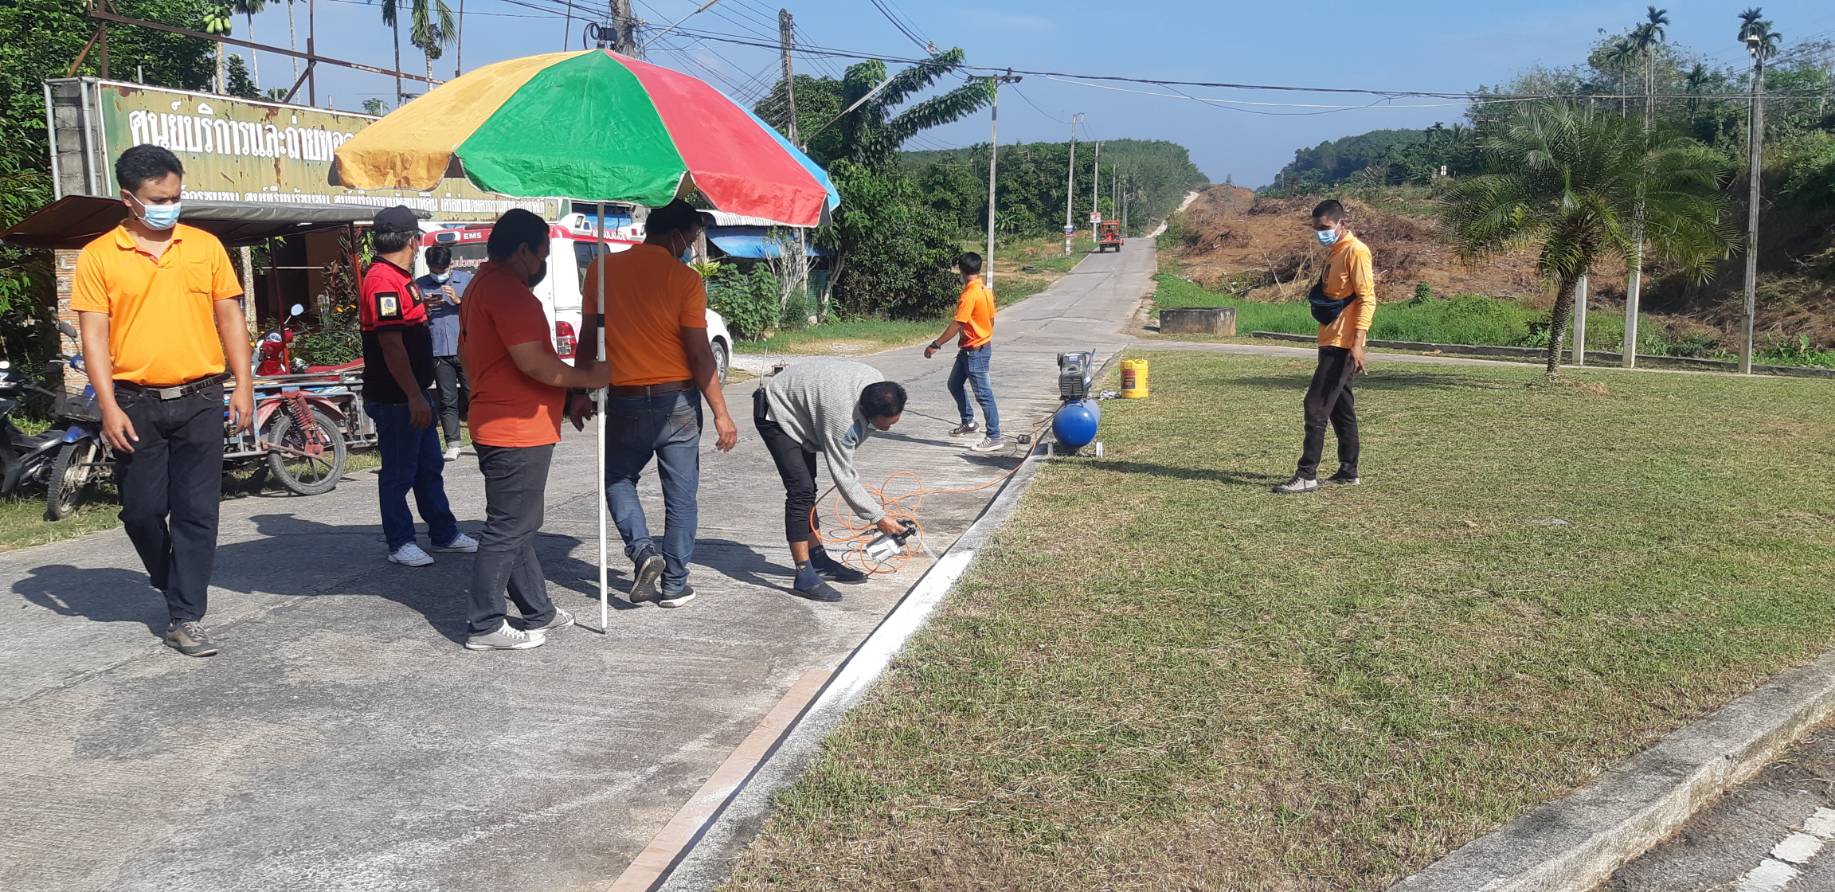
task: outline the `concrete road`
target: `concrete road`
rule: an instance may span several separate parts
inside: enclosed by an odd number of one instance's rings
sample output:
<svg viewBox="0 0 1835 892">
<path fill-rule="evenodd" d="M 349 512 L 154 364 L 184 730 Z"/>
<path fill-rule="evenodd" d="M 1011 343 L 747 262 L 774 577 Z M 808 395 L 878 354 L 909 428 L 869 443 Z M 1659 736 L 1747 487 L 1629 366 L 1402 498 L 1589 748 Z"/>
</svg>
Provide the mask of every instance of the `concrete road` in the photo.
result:
<svg viewBox="0 0 1835 892">
<path fill-rule="evenodd" d="M 1826 726 L 1802 740 L 1756 778 L 1732 792 L 1691 821 L 1671 839 L 1623 869 L 1601 888 L 1603 892 L 1828 892 L 1835 889 L 1835 850 L 1835 822 L 1835 727 Z"/>
<path fill-rule="evenodd" d="M 28 890 L 542 890 L 603 888 L 622 871 L 800 676 L 834 667 L 924 570 L 926 558 L 849 591 L 841 605 L 815 605 L 790 596 L 777 477 L 749 422 L 751 383 L 728 388 L 743 439 L 730 455 L 704 448 L 699 539 L 692 579 L 702 596 L 684 609 L 633 608 L 618 598 L 606 637 L 570 629 L 533 652 L 474 654 L 460 648 L 470 558 L 442 555 L 435 567 L 414 570 L 385 563 L 371 474 L 354 475 L 328 496 L 251 498 L 226 503 L 209 625 L 226 650 L 215 659 L 184 659 L 159 644 L 165 611 L 120 531 L 0 555 L 0 586 L 15 596 L 4 612 L 8 644 L 0 659 L 0 888 Z M 1056 404 L 1055 353 L 1072 348 L 1114 352 L 1155 268 L 1151 241 L 1135 240 L 1123 254 L 1093 255 L 1050 290 L 1000 314 L 992 368 L 1008 432 L 1035 428 Z M 931 488 L 968 487 L 999 477 L 1020 459 L 967 454 L 944 434 L 956 419 L 944 386 L 950 359 L 903 350 L 867 358 L 911 390 L 912 409 L 892 435 L 875 438 L 858 460 L 868 483 L 911 469 Z M 556 601 L 596 623 L 596 519 L 591 437 L 571 434 L 557 452 L 540 550 Z M 927 497 L 924 520 L 938 552 L 957 537 L 993 494 L 991 490 Z M 474 458 L 448 465 L 448 492 L 465 527 L 475 530 L 484 506 Z M 654 476 L 643 487 L 654 522 L 661 523 Z M 614 552 L 614 585 L 622 592 L 629 566 Z"/>
</svg>

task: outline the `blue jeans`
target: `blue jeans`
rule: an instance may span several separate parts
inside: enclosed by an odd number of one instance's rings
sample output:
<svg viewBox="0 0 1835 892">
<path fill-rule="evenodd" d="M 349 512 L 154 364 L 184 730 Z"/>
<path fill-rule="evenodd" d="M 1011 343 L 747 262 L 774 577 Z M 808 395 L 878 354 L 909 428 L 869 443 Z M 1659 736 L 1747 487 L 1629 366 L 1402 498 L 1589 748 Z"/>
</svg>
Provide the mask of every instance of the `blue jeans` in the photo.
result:
<svg viewBox="0 0 1835 892">
<path fill-rule="evenodd" d="M 959 350 L 948 383 L 949 389 L 956 402 L 962 423 L 966 425 L 974 421 L 973 409 L 964 385 L 972 382 L 985 422 L 986 437 L 997 439 L 1000 435 L 999 415 L 989 378 L 989 370 L 992 348 L 990 344 L 974 350 Z"/>
<path fill-rule="evenodd" d="M 379 476 L 379 495 L 381 519 L 390 553 L 416 540 L 414 520 L 407 503 L 407 495 L 412 490 L 421 518 L 427 523 L 430 541 L 436 546 L 450 544 L 458 538 L 460 532 L 443 487 L 444 460 L 437 425 L 415 430 L 407 405 L 365 403 L 363 407 L 376 426 L 382 465 Z"/>
<path fill-rule="evenodd" d="M 684 588 L 695 545 L 699 467 L 699 443 L 702 425 L 701 394 L 696 390 L 645 397 L 615 397 L 608 401 L 605 462 L 608 500 L 611 515 L 625 544 L 625 555 L 634 561 L 642 554 L 657 550 L 637 490 L 638 477 L 655 456 L 664 497 L 665 519 L 661 551 L 667 565 L 660 585 L 664 594 L 676 594 Z"/>
</svg>

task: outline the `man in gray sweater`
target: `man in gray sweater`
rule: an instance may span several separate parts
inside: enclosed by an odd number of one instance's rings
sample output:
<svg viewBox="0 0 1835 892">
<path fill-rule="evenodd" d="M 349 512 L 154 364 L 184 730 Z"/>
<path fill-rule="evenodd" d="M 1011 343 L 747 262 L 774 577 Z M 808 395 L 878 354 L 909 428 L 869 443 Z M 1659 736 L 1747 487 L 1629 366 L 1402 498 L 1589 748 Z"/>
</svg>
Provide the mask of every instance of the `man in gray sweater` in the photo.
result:
<svg viewBox="0 0 1835 892">
<path fill-rule="evenodd" d="M 853 455 L 874 430 L 888 431 L 901 417 L 907 398 L 904 388 L 865 364 L 843 360 L 818 359 L 799 362 L 771 378 L 754 393 L 754 420 L 762 439 L 773 458 L 786 489 L 785 512 L 786 537 L 797 571 L 793 592 L 810 600 L 836 602 L 842 597 L 827 581 L 862 582 L 868 575 L 844 565 L 826 553 L 812 532 L 820 528 L 816 513 L 816 453 L 822 453 L 837 491 L 858 515 L 889 534 L 903 532 L 902 524 L 886 515 L 885 510 L 860 483 L 853 465 Z"/>
</svg>

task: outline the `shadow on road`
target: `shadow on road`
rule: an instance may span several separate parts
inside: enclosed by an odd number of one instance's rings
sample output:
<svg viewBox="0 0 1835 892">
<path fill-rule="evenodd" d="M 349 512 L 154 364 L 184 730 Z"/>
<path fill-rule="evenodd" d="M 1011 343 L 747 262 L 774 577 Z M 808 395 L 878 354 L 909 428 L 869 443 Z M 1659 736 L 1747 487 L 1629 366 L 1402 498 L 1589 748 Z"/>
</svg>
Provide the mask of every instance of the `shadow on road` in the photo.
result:
<svg viewBox="0 0 1835 892">
<path fill-rule="evenodd" d="M 27 576 L 15 582 L 11 590 L 26 601 L 62 616 L 83 617 L 98 623 L 139 623 L 146 627 L 151 636 L 163 635 L 169 621 L 163 597 L 151 586 L 145 573 L 116 568 L 80 568 L 65 564 L 53 564 L 30 569 Z"/>
</svg>

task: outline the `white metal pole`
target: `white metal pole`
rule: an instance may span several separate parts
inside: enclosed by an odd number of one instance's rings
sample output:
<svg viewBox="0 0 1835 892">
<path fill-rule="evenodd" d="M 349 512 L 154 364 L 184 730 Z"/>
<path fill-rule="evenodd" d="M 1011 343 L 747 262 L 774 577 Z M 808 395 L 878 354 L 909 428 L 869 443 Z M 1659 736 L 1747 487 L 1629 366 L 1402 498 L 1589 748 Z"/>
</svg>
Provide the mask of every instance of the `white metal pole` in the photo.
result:
<svg viewBox="0 0 1835 892">
<path fill-rule="evenodd" d="M 1573 322 L 1573 365 L 1584 366 L 1586 359 L 1586 331 L 1588 307 L 1589 279 L 1588 275 L 1582 275 L 1576 283 L 1574 296 L 1575 304 Z"/>
<path fill-rule="evenodd" d="M 1763 97 L 1764 87 L 1764 50 L 1762 45 L 1753 48 L 1754 64 L 1749 133 L 1748 241 L 1746 246 L 1743 333 L 1739 369 L 1740 374 L 1751 374 L 1753 359 L 1761 193 L 1762 185 L 1762 156 L 1764 117 Z"/>
<path fill-rule="evenodd" d="M 994 285 L 994 269 L 997 167 L 998 155 L 998 88 L 1002 79 L 998 76 L 994 76 L 992 85 L 991 122 L 991 143 L 986 257 L 984 259 L 984 283 L 991 291 Z"/>
<path fill-rule="evenodd" d="M 609 633 L 608 533 L 607 526 L 608 511 L 605 469 L 606 417 L 609 407 L 609 388 L 602 387 L 598 393 L 596 419 L 597 435 L 597 452 L 596 459 L 598 488 L 595 498 L 597 505 L 599 543 L 598 578 L 601 607 L 601 630 Z M 597 301 L 596 306 L 600 316 L 595 338 L 596 357 L 599 362 L 607 361 L 605 329 L 609 326 L 605 288 L 604 250 L 606 245 L 606 218 L 604 202 L 598 203 L 598 222 L 596 227 L 599 237 L 593 252 L 597 265 L 596 283 Z"/>
<path fill-rule="evenodd" d="M 1098 225 L 1093 218 L 1099 210 L 1100 156 L 1101 142 L 1097 141 L 1095 145 L 1095 153 L 1092 171 L 1092 211 L 1091 230 L 1093 243 L 1099 241 Z"/>
<path fill-rule="evenodd" d="M 1076 126 L 1081 114 L 1073 114 L 1071 120 L 1071 132 L 1069 144 L 1069 161 L 1067 169 L 1067 189 L 1064 234 L 1064 253 L 1069 256 L 1073 251 L 1073 236 L 1074 232 L 1073 209 L 1075 188 L 1074 181 L 1075 168 Z"/>
</svg>

